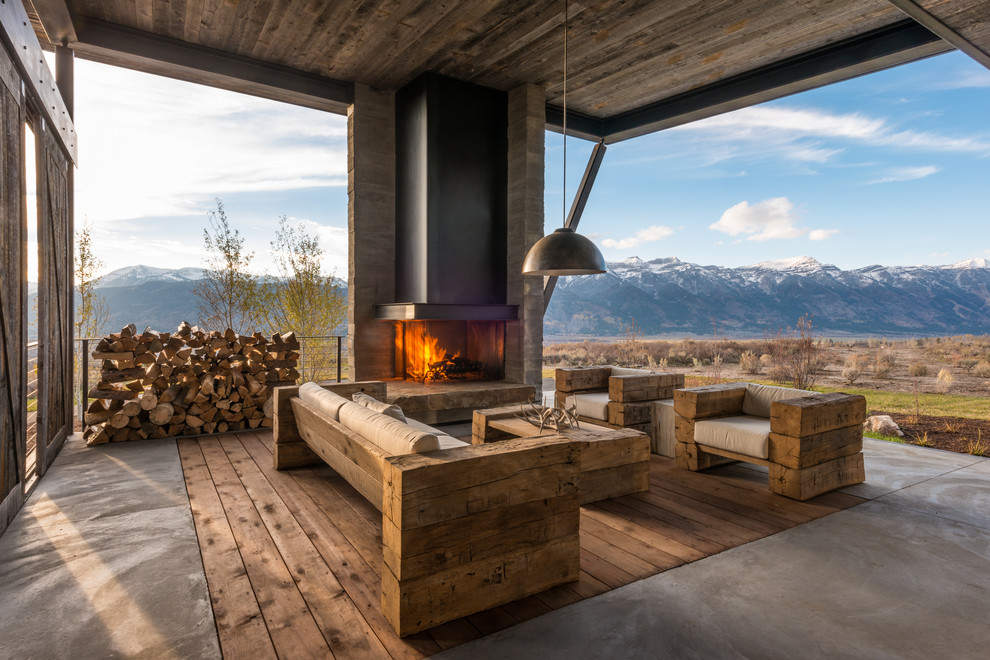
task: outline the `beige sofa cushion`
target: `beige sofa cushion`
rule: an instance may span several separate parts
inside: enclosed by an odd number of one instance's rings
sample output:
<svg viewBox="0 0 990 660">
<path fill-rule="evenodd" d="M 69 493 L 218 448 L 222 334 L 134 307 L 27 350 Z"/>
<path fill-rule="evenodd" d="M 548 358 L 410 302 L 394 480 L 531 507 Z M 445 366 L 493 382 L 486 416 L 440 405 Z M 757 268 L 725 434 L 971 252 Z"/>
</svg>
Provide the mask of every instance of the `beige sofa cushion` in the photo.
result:
<svg viewBox="0 0 990 660">
<path fill-rule="evenodd" d="M 663 456 L 674 458 L 676 441 L 674 401 L 672 398 L 653 401 L 651 414 L 656 416 L 654 428 L 657 436 L 651 439 L 652 452 Z"/>
<path fill-rule="evenodd" d="M 746 383 L 747 390 L 743 400 L 742 413 L 746 415 L 769 418 L 771 414 L 771 406 L 773 402 L 803 397 L 814 394 L 814 392 L 790 388 L 763 385 L 751 383 Z"/>
<path fill-rule="evenodd" d="M 698 444 L 743 454 L 747 456 L 764 459 L 768 459 L 768 438 L 770 431 L 770 422 L 768 418 L 743 415 L 706 420 L 700 420 L 695 423 L 695 440 Z"/>
<path fill-rule="evenodd" d="M 399 405 L 382 402 L 362 392 L 357 392 L 352 395 L 353 401 L 370 409 L 396 419 L 401 422 L 408 422 L 405 416 Z"/>
<path fill-rule="evenodd" d="M 650 375 L 655 373 L 649 370 L 631 368 L 611 367 L 610 373 L 610 377 L 615 376 L 635 376 Z"/>
<path fill-rule="evenodd" d="M 344 404 L 349 403 L 347 399 L 325 389 L 313 382 L 308 382 L 299 387 L 298 394 L 299 398 L 305 402 L 310 406 L 336 421 L 339 420 L 338 414 L 340 409 Z"/>
<path fill-rule="evenodd" d="M 565 406 L 568 410 L 576 406 L 576 415 L 598 420 L 608 421 L 608 410 L 609 396 L 608 392 L 602 392 L 600 393 L 588 393 L 576 394 L 568 396 L 565 401 Z"/>
<path fill-rule="evenodd" d="M 404 455 L 414 453 L 422 453 L 439 450 L 440 445 L 435 433 L 428 433 L 410 426 L 406 424 L 353 402 L 347 402 L 339 409 L 339 421 L 353 431 L 391 455 Z"/>
</svg>

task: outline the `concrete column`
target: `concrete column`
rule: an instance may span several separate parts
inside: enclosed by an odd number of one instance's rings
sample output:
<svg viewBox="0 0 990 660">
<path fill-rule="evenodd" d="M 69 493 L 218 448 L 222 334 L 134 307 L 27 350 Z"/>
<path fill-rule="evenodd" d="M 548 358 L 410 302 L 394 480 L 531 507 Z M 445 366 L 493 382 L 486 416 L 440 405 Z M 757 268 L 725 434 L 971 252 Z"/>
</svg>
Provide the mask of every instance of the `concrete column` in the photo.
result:
<svg viewBox="0 0 990 660">
<path fill-rule="evenodd" d="M 394 301 L 395 275 L 395 129 L 393 94 L 355 84 L 354 101 L 348 110 L 348 353 L 350 379 L 355 380 L 373 380 L 394 377 L 394 329 L 391 323 L 375 320 L 374 304 Z"/>
<path fill-rule="evenodd" d="M 521 269 L 526 253 L 544 234 L 545 112 L 545 94 L 539 86 L 529 84 L 510 90 L 508 104 L 508 200 L 507 303 L 519 305 L 519 321 L 506 322 L 506 380 L 534 385 L 539 395 L 542 383 L 543 310 L 543 276 L 522 276 Z"/>
</svg>

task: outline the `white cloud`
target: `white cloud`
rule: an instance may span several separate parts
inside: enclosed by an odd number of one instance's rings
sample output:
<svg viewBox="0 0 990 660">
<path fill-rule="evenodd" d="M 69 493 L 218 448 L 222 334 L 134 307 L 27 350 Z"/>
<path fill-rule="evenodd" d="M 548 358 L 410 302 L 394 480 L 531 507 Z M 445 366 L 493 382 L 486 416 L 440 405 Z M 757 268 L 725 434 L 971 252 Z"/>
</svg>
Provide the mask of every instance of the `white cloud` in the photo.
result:
<svg viewBox="0 0 990 660">
<path fill-rule="evenodd" d="M 274 191 L 346 185 L 346 121 L 342 117 L 280 103 L 79 60 L 77 64 L 77 92 L 76 101 L 80 159 L 76 182 L 76 214 L 87 215 L 96 222 L 138 218 L 202 214 L 214 197 L 243 192 Z"/>
<path fill-rule="evenodd" d="M 808 229 L 796 227 L 797 217 L 792 203 L 785 197 L 766 199 L 751 206 L 747 201 L 740 202 L 724 212 L 719 221 L 711 225 L 710 228 L 733 236 L 745 235 L 748 240 L 763 241 L 773 239 L 784 239 L 795 238 L 808 233 Z"/>
<path fill-rule="evenodd" d="M 941 171 L 939 167 L 935 166 L 920 166 L 918 167 L 902 167 L 891 169 L 885 177 L 868 182 L 871 184 L 897 182 L 909 181 L 924 178 L 932 175 Z"/>
<path fill-rule="evenodd" d="M 668 237 L 675 232 L 672 228 L 664 226 L 653 225 L 637 232 L 634 236 L 617 240 L 609 238 L 603 240 L 602 244 L 606 247 L 617 249 L 626 249 L 638 246 L 644 243 L 661 240 Z"/>
<path fill-rule="evenodd" d="M 809 232 L 808 236 L 809 240 L 818 241 L 826 240 L 831 236 L 837 234 L 841 230 L 835 229 L 817 229 Z"/>
<path fill-rule="evenodd" d="M 837 114 L 818 109 L 779 105 L 769 105 L 746 108 L 670 129 L 665 133 L 683 138 L 682 148 L 643 154 L 641 160 L 672 158 L 704 167 L 733 159 L 780 159 L 801 165 L 817 165 L 835 162 L 848 146 L 870 146 L 936 152 L 951 152 L 990 155 L 990 142 L 983 135 L 953 136 L 911 129 L 900 130 L 886 119 L 857 113 Z M 796 170 L 815 175 L 815 170 Z"/>
</svg>

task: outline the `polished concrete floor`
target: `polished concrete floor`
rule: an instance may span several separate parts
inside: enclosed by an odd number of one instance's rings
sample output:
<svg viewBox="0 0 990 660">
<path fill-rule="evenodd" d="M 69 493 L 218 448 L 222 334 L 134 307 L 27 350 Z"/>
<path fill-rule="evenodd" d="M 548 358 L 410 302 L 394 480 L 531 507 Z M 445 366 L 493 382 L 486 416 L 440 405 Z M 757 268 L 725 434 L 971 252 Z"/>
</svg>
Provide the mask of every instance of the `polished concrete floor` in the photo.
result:
<svg viewBox="0 0 990 660">
<path fill-rule="evenodd" d="M 867 482 L 844 490 L 871 499 L 866 503 L 572 605 L 446 652 L 444 658 L 793 658 L 984 658 L 990 638 L 990 459 L 866 440 Z M 0 541 L 0 658 L 215 658 L 219 650 L 201 561 L 174 440 L 119 444 L 87 449 L 75 438 L 67 446 Z"/>
<path fill-rule="evenodd" d="M 217 658 L 220 654 L 207 586 L 177 450 L 175 439 L 113 444 L 87 449 L 78 436 L 71 438 L 12 523 L 0 538 L 0 659 Z"/>
</svg>

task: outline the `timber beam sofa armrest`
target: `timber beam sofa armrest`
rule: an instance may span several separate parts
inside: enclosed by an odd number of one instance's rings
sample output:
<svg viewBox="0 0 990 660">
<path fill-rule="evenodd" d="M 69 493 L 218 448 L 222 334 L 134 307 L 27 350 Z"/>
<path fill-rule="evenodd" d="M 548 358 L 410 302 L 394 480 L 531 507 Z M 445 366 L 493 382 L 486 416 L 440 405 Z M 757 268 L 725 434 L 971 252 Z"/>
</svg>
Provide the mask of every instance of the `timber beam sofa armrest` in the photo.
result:
<svg viewBox="0 0 990 660">
<path fill-rule="evenodd" d="M 802 501 L 837 488 L 865 481 L 865 468 L 862 451 L 866 405 L 865 396 L 839 393 L 813 395 L 772 403 L 768 444 L 771 491 Z"/>
<path fill-rule="evenodd" d="M 697 421 L 715 418 L 741 415 L 748 386 L 744 381 L 685 389 L 679 389 L 674 392 L 675 456 L 678 467 L 695 471 L 730 462 L 730 459 L 701 451 L 695 441 L 695 425 Z"/>
<path fill-rule="evenodd" d="M 384 465 L 382 605 L 385 618 L 402 637 L 448 621 L 522 598 L 579 578 L 580 450 L 575 442 L 559 435 L 541 438 L 509 440 L 436 452 L 389 457 Z"/>
<path fill-rule="evenodd" d="M 672 398 L 675 390 L 684 387 L 684 375 L 673 373 L 650 373 L 644 374 L 610 376 L 608 380 L 609 401 L 623 403 L 633 403 Z"/>
<path fill-rule="evenodd" d="M 602 367 L 581 367 L 555 368 L 555 406 L 563 407 L 568 396 L 579 393 L 607 392 L 609 387 L 609 378 L 611 367 L 606 366 Z"/>
<path fill-rule="evenodd" d="M 298 431 L 294 411 L 290 401 L 299 395 L 299 386 L 276 387 L 273 394 L 274 401 L 273 420 L 273 460 L 275 469 L 285 469 L 321 463 L 323 459 L 310 449 Z M 383 402 L 386 397 L 386 383 L 382 381 L 358 381 L 342 383 L 330 382 L 319 384 L 324 389 L 349 399 L 354 393 L 362 392 Z"/>
</svg>

